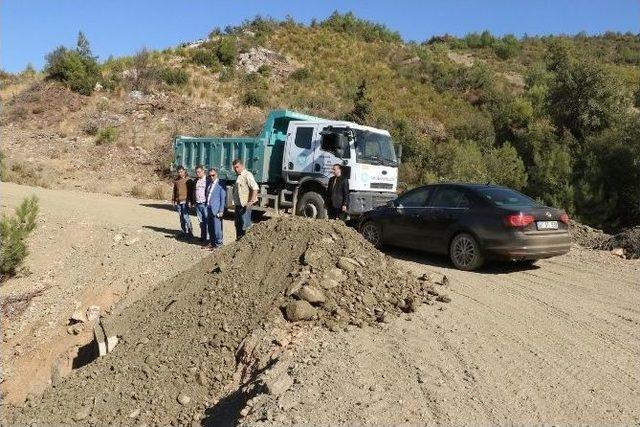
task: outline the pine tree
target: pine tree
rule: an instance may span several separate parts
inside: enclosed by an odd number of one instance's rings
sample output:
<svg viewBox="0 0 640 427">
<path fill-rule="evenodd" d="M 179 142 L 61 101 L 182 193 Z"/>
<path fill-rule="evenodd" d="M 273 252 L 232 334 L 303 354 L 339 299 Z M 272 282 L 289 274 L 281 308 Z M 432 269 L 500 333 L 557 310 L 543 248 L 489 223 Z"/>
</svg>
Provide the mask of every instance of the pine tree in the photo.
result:
<svg viewBox="0 0 640 427">
<path fill-rule="evenodd" d="M 352 111 L 346 115 L 347 120 L 363 124 L 366 124 L 372 109 L 372 103 L 368 95 L 367 85 L 366 80 L 363 79 L 359 85 L 355 96 L 354 103 L 354 107 Z"/>
<path fill-rule="evenodd" d="M 82 57 L 96 59 L 92 55 L 89 42 L 85 35 L 82 31 L 79 31 L 77 41 L 77 46 L 76 50 Z"/>
</svg>

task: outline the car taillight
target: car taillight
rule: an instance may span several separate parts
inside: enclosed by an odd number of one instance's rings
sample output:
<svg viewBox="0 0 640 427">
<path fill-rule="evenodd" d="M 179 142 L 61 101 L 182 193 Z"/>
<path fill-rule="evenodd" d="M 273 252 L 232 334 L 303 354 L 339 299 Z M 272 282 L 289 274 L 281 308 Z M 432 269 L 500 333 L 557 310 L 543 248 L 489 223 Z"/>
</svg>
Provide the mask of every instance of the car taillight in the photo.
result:
<svg viewBox="0 0 640 427">
<path fill-rule="evenodd" d="M 570 219 L 567 213 L 562 213 L 560 217 L 560 219 L 563 223 L 568 224 Z"/>
<path fill-rule="evenodd" d="M 534 217 L 531 215 L 521 213 L 517 214 L 513 214 L 505 217 L 505 225 L 512 227 L 525 227 L 530 224 L 534 221 Z"/>
</svg>

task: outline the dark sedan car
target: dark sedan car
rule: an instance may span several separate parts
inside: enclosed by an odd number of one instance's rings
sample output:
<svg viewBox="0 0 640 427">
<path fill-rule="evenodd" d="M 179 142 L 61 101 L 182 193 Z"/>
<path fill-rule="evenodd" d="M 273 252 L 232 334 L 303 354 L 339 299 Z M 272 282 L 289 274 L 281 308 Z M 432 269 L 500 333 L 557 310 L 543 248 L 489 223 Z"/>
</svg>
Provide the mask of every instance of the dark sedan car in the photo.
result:
<svg viewBox="0 0 640 427">
<path fill-rule="evenodd" d="M 448 255 L 456 268 L 463 270 L 475 270 L 488 259 L 514 260 L 532 263 L 538 259 L 561 255 L 569 251 L 571 242 L 568 228 L 569 216 L 562 210 L 544 206 L 532 199 L 514 190 L 499 186 L 475 184 L 435 184 L 412 189 L 386 205 L 366 213 L 360 218 L 359 229 L 364 237 L 377 247 L 387 244 Z"/>
</svg>

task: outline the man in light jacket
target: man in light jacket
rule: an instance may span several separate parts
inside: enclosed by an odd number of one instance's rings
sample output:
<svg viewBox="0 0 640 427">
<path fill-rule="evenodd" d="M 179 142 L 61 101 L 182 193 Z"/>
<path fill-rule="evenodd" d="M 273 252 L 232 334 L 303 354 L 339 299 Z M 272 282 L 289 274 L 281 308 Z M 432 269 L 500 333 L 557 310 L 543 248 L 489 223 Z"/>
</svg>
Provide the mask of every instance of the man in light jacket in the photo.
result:
<svg viewBox="0 0 640 427">
<path fill-rule="evenodd" d="M 200 239 L 203 244 L 207 244 L 207 233 L 208 221 L 207 223 L 206 189 L 209 183 L 209 178 L 205 176 L 204 168 L 202 165 L 198 165 L 195 169 L 196 177 L 193 187 L 194 195 L 193 193 L 192 198 L 195 202 L 195 208 L 200 228 Z"/>
<path fill-rule="evenodd" d="M 223 185 L 219 182 L 216 170 L 213 168 L 208 171 L 209 180 L 206 191 L 207 199 L 206 203 L 207 207 L 207 220 L 210 243 L 206 248 L 210 250 L 220 247 L 223 243 L 223 234 L 222 219 L 224 214 L 226 197 L 226 191 Z"/>
<path fill-rule="evenodd" d="M 257 202 L 259 187 L 252 173 L 246 169 L 240 159 L 235 159 L 232 163 L 234 170 L 237 175 L 236 181 L 233 187 L 233 199 L 235 214 L 236 240 L 239 240 L 251 226 L 251 214 L 252 206 Z"/>
</svg>

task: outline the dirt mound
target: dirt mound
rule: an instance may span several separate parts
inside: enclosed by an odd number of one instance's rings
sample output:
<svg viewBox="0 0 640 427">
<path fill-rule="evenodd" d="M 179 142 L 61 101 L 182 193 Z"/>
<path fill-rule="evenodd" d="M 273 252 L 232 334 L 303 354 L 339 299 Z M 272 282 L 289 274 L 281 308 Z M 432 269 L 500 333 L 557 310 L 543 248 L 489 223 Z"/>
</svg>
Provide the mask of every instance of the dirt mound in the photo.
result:
<svg viewBox="0 0 640 427">
<path fill-rule="evenodd" d="M 232 377 L 236 364 L 236 350 L 244 338 L 261 325 L 273 318 L 310 319 L 310 324 L 321 323 L 334 330 L 348 324 L 360 326 L 385 320 L 390 314 L 414 310 L 417 304 L 436 295 L 427 276 L 419 279 L 398 270 L 386 256 L 378 252 L 355 231 L 338 222 L 309 220 L 289 217 L 269 220 L 256 225 L 242 241 L 226 247 L 201 263 L 161 285 L 139 301 L 109 320 L 120 338 L 120 342 L 113 352 L 88 364 L 54 385 L 41 396 L 28 400 L 23 408 L 10 408 L 5 413 L 10 424 L 53 423 L 105 424 L 155 423 L 159 424 L 199 422 Z M 76 367 L 88 361 L 78 359 Z"/>
<path fill-rule="evenodd" d="M 611 236 L 598 229 L 593 228 L 587 225 L 582 224 L 575 221 L 570 221 L 570 231 L 573 242 L 574 242 L 583 247 L 591 249 L 599 248 L 604 242 L 608 240 Z"/>
<path fill-rule="evenodd" d="M 624 256 L 629 259 L 636 259 L 640 258 L 640 226 L 637 226 L 623 231 L 609 238 L 598 245 L 598 249 L 613 250 L 622 247 Z"/>
</svg>

